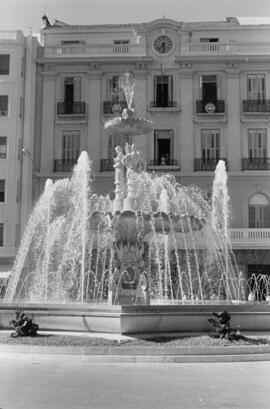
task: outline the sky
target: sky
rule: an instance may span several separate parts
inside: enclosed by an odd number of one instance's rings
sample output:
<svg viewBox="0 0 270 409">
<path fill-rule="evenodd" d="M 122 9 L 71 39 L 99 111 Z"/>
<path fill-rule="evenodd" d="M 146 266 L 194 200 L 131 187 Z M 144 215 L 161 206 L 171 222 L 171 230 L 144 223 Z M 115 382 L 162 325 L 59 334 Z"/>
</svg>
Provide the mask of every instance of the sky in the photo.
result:
<svg viewBox="0 0 270 409">
<path fill-rule="evenodd" d="M 10 30 L 21 29 L 27 32 L 31 31 L 34 33 L 39 31 L 41 27 L 41 17 L 45 12 L 52 24 L 55 19 L 71 24 L 106 24 L 137 23 L 146 22 L 162 17 L 174 19 L 178 21 L 196 21 L 200 20 L 205 21 L 222 20 L 226 17 L 241 16 L 270 16 L 270 0 L 154 0 L 0 0 L 1 9 L 0 18 L 0 30 Z"/>
</svg>

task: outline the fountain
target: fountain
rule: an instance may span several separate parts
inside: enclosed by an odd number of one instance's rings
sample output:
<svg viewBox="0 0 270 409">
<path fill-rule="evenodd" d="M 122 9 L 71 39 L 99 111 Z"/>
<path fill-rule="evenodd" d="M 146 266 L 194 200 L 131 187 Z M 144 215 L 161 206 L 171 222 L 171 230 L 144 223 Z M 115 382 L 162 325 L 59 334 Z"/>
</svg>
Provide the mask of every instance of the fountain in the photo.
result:
<svg viewBox="0 0 270 409">
<path fill-rule="evenodd" d="M 186 187 L 178 184 L 173 176 L 151 174 L 145 171 L 143 158 L 135 143 L 136 135 L 148 134 L 153 128 L 152 122 L 142 118 L 136 118 L 132 103 L 136 83 L 130 74 L 124 74 L 120 83 L 126 96 L 127 106 L 122 113 L 106 123 L 105 127 L 110 134 L 123 134 L 126 139 L 125 146 L 117 146 L 114 162 L 115 174 L 115 196 L 113 201 L 107 196 L 99 196 L 92 192 L 91 179 L 91 163 L 86 152 L 82 152 L 71 178 L 53 182 L 48 180 L 43 193 L 32 213 L 18 253 L 4 299 L 7 307 L 24 303 L 40 312 L 42 308 L 46 310 L 51 306 L 55 314 L 62 309 L 72 311 L 79 316 L 97 315 L 100 319 L 115 313 L 121 321 L 120 328 L 105 324 L 84 325 L 89 330 L 109 330 L 125 332 L 139 332 L 146 328 L 150 331 L 175 330 L 181 325 L 176 320 L 183 314 L 194 314 L 195 318 L 194 325 L 182 320 L 181 329 L 188 330 L 192 325 L 198 329 L 202 327 L 194 311 L 199 308 L 201 313 L 215 308 L 217 303 L 231 304 L 233 309 L 238 303 L 242 309 L 249 290 L 242 273 L 238 271 L 233 255 L 228 232 L 228 207 L 227 176 L 224 162 L 220 161 L 216 169 L 211 202 L 199 188 L 192 186 Z M 135 317 L 132 325 L 127 317 Z M 160 318 L 161 311 L 168 319 Z M 139 330 L 137 323 L 138 315 L 140 319 Z M 265 282 L 269 294 L 269 282 Z M 169 311 L 173 316 L 168 318 Z"/>
</svg>

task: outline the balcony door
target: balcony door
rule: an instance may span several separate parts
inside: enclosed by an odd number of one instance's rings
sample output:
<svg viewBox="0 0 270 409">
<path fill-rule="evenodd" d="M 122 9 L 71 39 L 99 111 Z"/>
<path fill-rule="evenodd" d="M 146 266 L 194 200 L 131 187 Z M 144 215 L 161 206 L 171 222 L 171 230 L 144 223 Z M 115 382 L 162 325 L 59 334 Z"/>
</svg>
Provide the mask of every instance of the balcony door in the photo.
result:
<svg viewBox="0 0 270 409">
<path fill-rule="evenodd" d="M 249 129 L 248 132 L 248 155 L 249 159 L 263 158 L 267 158 L 267 130 L 265 129 Z"/>
<path fill-rule="evenodd" d="M 264 195 L 260 193 L 254 195 L 250 198 L 249 205 L 249 228 L 270 228 L 270 208 L 268 198 Z"/>
<path fill-rule="evenodd" d="M 263 74 L 251 74 L 247 76 L 247 99 L 250 100 L 256 100 L 258 101 L 265 100 L 266 96 L 266 88 L 265 75 Z"/>
<path fill-rule="evenodd" d="M 74 164 L 77 160 L 79 156 L 80 152 L 80 132 L 79 130 L 76 130 L 72 131 L 63 131 L 62 136 L 62 159 L 63 163 L 69 163 Z"/>
<path fill-rule="evenodd" d="M 156 165 L 170 165 L 170 164 L 174 157 L 174 151 L 173 153 L 174 143 L 174 131 L 170 129 L 168 130 L 155 130 L 154 133 L 155 142 L 154 143 L 154 157 L 155 155 L 154 161 Z"/>
<path fill-rule="evenodd" d="M 79 102 L 81 99 L 81 79 L 78 75 L 74 77 L 66 77 L 64 80 L 64 92 L 65 112 L 67 114 L 73 114 L 74 112 L 74 102 Z"/>
<path fill-rule="evenodd" d="M 171 75 L 158 75 L 154 77 L 154 107 L 171 107 L 173 103 L 173 76 Z"/>
<path fill-rule="evenodd" d="M 201 97 L 203 102 L 203 106 L 204 106 L 208 103 L 213 103 L 215 104 L 219 97 L 219 89 L 218 84 L 217 75 L 203 75 L 201 78 L 201 84 L 200 82 L 201 88 Z"/>
<path fill-rule="evenodd" d="M 215 160 L 218 161 L 220 157 L 220 130 L 218 129 L 202 129 L 201 132 L 201 158 L 206 162 L 211 160 Z"/>
</svg>

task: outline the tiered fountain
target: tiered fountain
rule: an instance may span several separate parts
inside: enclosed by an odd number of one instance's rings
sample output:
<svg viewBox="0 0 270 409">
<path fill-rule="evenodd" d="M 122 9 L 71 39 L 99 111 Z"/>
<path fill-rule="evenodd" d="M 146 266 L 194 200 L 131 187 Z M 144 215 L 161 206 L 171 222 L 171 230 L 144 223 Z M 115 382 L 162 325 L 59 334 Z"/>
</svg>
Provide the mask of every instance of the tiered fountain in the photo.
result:
<svg viewBox="0 0 270 409">
<path fill-rule="evenodd" d="M 121 85 L 126 96 L 128 108 L 123 110 L 122 114 L 107 122 L 105 127 L 110 134 L 121 134 L 126 136 L 125 146 L 117 146 L 114 162 L 115 174 L 115 197 L 112 202 L 107 196 L 98 196 L 91 191 L 91 164 L 86 152 L 82 152 L 71 178 L 53 182 L 48 179 L 44 192 L 32 213 L 22 241 L 8 286 L 3 307 L 7 310 L 21 303 L 28 303 L 24 306 L 40 315 L 43 310 L 43 328 L 100 330 L 106 330 L 126 332 L 196 330 L 208 328 L 207 318 L 217 303 L 230 304 L 230 310 L 243 311 L 243 302 L 247 297 L 247 286 L 234 261 L 228 234 L 228 206 L 227 177 L 224 162 L 220 161 L 217 167 L 213 187 L 212 200 L 207 199 L 203 192 L 194 186 L 186 187 L 180 186 L 171 175 L 159 176 L 145 172 L 143 159 L 135 144 L 136 135 L 147 134 L 153 129 L 153 122 L 136 117 L 132 104 L 136 81 L 127 73 L 122 79 Z"/>
</svg>

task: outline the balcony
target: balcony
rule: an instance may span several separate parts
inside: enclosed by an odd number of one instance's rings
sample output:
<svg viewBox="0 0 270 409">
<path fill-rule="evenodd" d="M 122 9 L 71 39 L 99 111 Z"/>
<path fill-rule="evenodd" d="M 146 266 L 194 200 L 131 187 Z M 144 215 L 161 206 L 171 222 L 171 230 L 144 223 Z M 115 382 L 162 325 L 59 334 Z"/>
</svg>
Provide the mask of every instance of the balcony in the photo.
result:
<svg viewBox="0 0 270 409">
<path fill-rule="evenodd" d="M 249 228 L 244 229 L 238 228 L 240 229 L 229 229 L 233 249 L 241 248 L 246 249 L 258 248 L 265 249 L 270 249 L 270 228 L 253 229 Z"/>
<path fill-rule="evenodd" d="M 231 43 L 229 42 L 223 43 L 219 42 L 213 43 L 199 43 L 201 42 L 194 43 L 190 42 L 181 44 L 180 56 L 192 56 L 196 57 L 205 56 L 219 56 L 242 55 L 255 56 L 259 55 L 263 56 L 270 53 L 270 41 L 261 42 L 235 42 Z"/>
<path fill-rule="evenodd" d="M 196 113 L 199 114 L 224 114 L 225 112 L 225 101 L 223 100 L 218 100 L 211 102 L 206 102 L 202 100 L 197 100 L 196 103 Z"/>
<path fill-rule="evenodd" d="M 74 169 L 73 168 L 77 162 L 77 160 L 75 159 L 68 159 L 70 160 L 64 159 L 66 160 L 59 159 L 55 159 L 54 162 L 54 172 L 70 172 Z"/>
<path fill-rule="evenodd" d="M 270 100 L 243 100 L 243 112 L 246 113 L 269 113 L 270 111 Z"/>
<path fill-rule="evenodd" d="M 151 101 L 150 104 L 150 109 L 153 108 L 177 108 L 178 105 L 176 101 Z"/>
<path fill-rule="evenodd" d="M 217 165 L 219 161 L 220 160 L 226 161 L 225 162 L 227 171 L 228 169 L 227 159 L 223 158 L 208 158 L 210 159 L 202 158 L 195 158 L 194 161 L 194 171 L 215 171 Z"/>
<path fill-rule="evenodd" d="M 124 101 L 117 102 L 109 101 L 104 101 L 103 104 L 103 114 L 106 115 L 112 115 L 121 114 L 122 110 L 125 108 L 127 108 L 127 103 Z"/>
<path fill-rule="evenodd" d="M 113 168 L 114 163 L 114 160 L 112 159 L 101 159 L 100 162 L 100 172 L 110 172 L 114 171 L 114 166 Z"/>
<path fill-rule="evenodd" d="M 86 115 L 86 103 L 81 101 L 75 101 L 71 102 L 57 102 L 57 114 L 58 116 L 67 115 L 82 115 L 80 116 Z"/>
<path fill-rule="evenodd" d="M 270 169 L 270 158 L 242 158 L 242 171 L 269 171 Z"/>
<path fill-rule="evenodd" d="M 169 172 L 176 171 L 180 171 L 180 164 L 179 164 L 177 159 L 165 159 L 159 158 L 161 159 L 156 159 L 150 160 L 148 164 L 147 165 L 147 170 L 156 171 L 171 171 Z"/>
<path fill-rule="evenodd" d="M 52 58 L 50 57 L 56 58 L 55 57 L 63 59 L 69 57 L 107 57 L 114 57 L 133 56 L 140 57 L 147 56 L 146 48 L 146 44 L 126 44 L 122 45 L 108 44 L 77 44 L 75 45 L 59 45 L 47 46 L 43 48 L 39 47 L 38 53 L 39 57 Z"/>
</svg>

